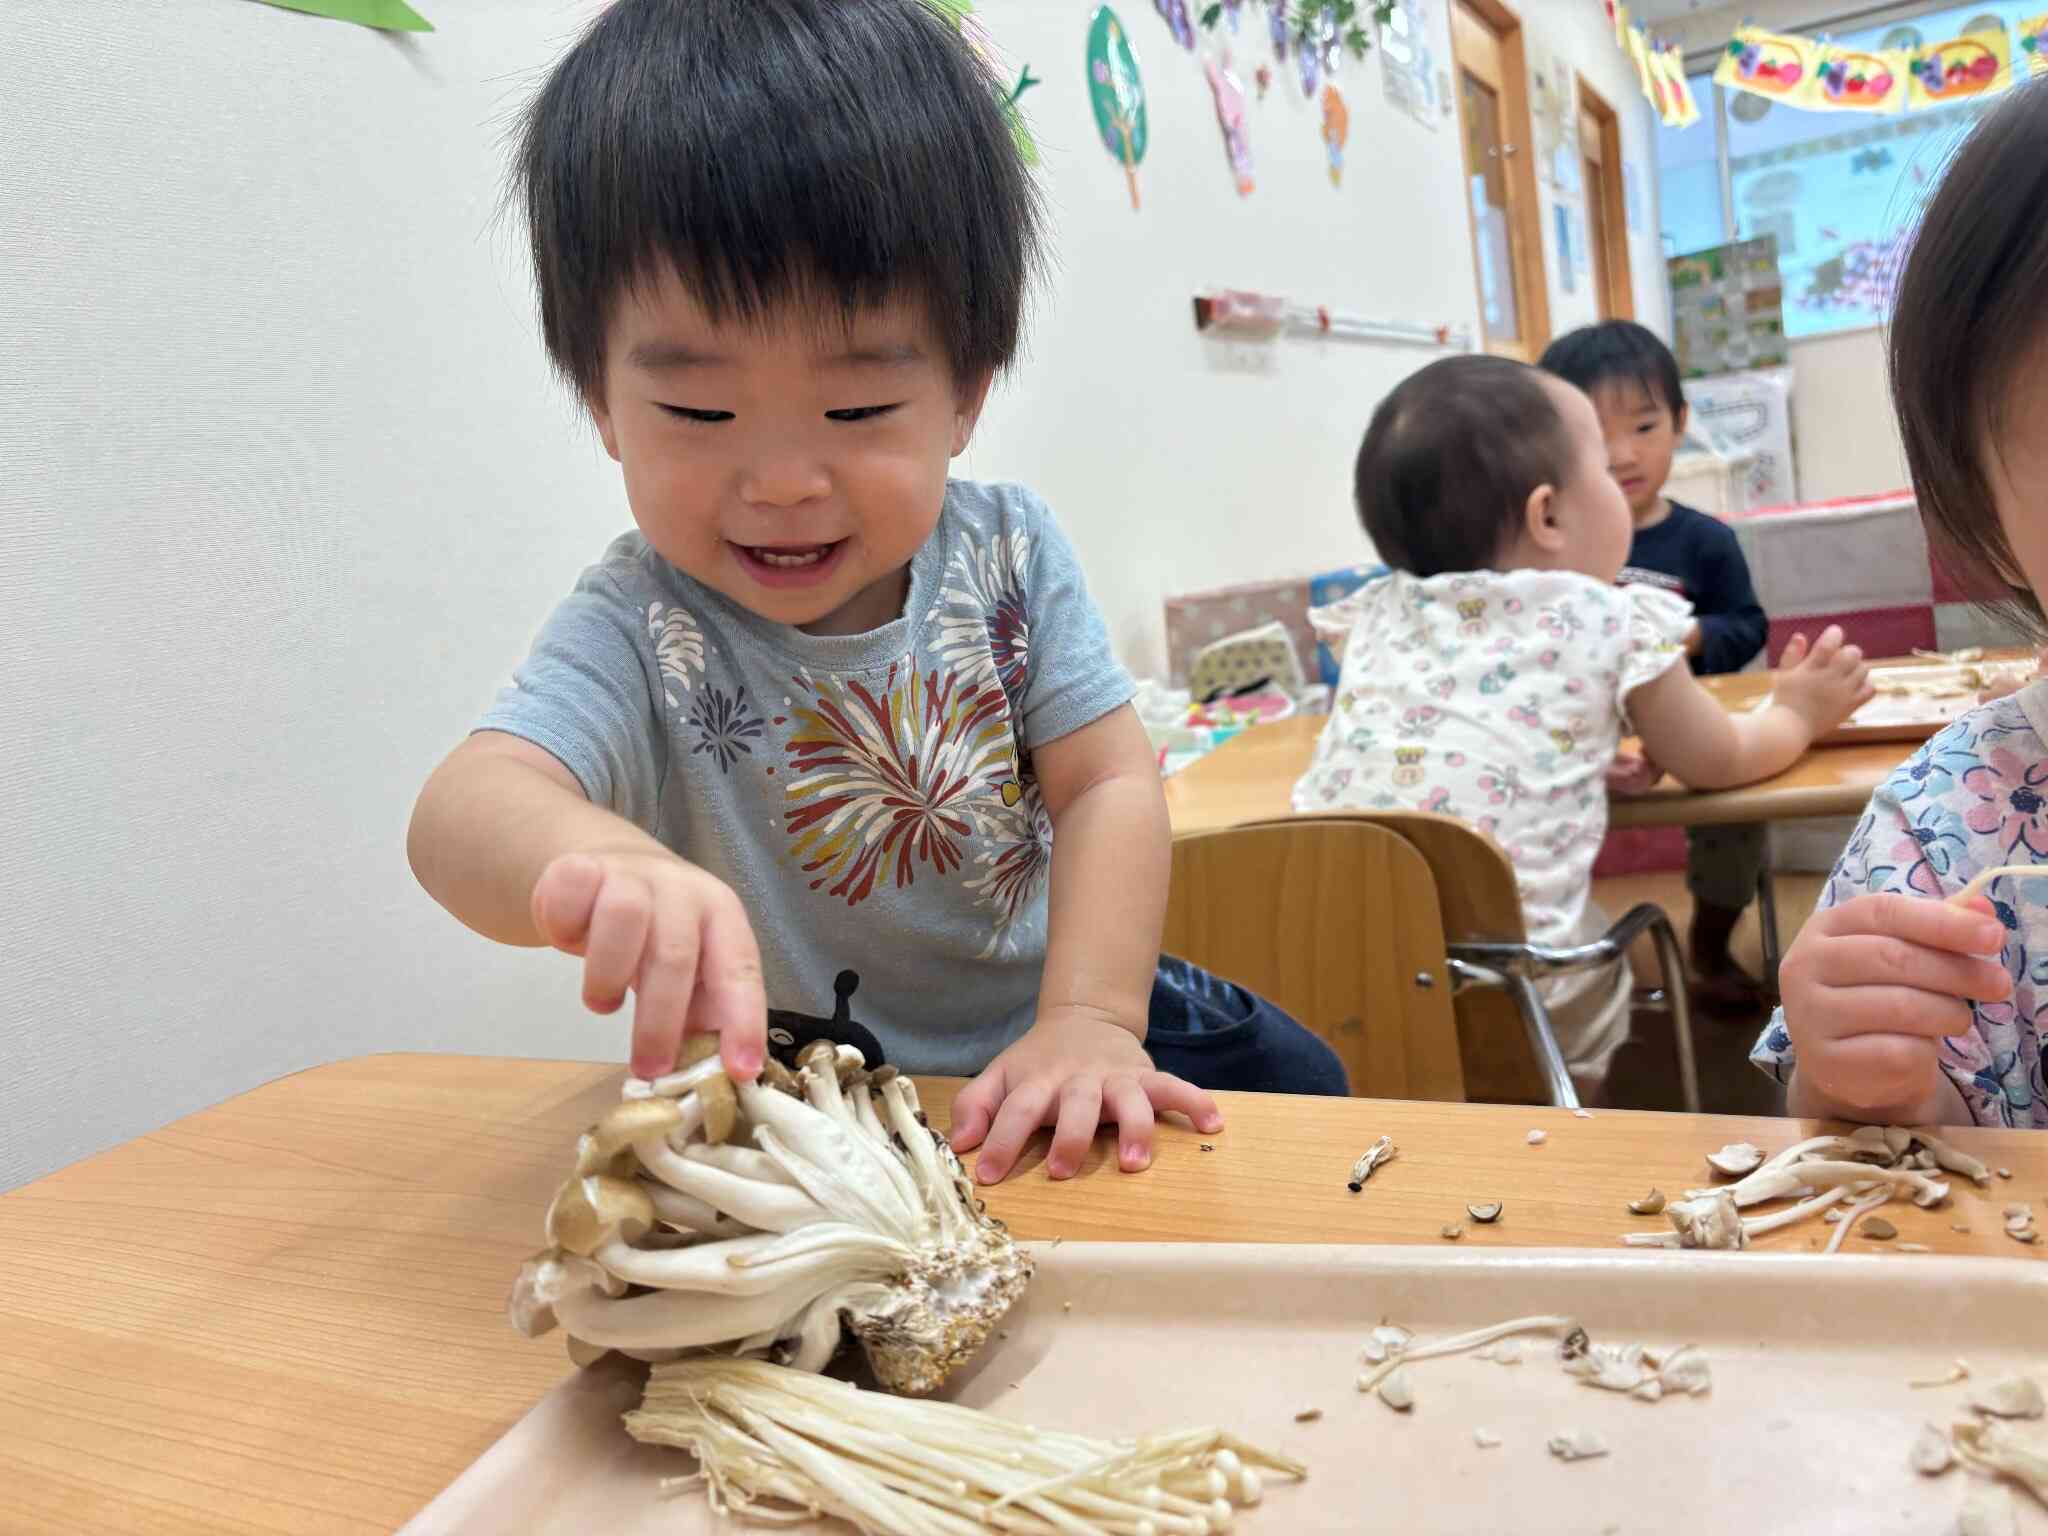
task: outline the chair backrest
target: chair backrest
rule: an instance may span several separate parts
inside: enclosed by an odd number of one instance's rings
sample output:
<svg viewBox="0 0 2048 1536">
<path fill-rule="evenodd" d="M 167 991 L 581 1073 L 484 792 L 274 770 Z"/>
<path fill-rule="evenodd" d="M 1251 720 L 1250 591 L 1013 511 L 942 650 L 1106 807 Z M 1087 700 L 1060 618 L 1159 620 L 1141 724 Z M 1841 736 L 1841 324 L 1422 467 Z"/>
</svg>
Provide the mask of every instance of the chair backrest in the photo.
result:
<svg viewBox="0 0 2048 1536">
<path fill-rule="evenodd" d="M 1425 857 L 1394 831 L 1356 818 L 1292 818 L 1183 836 L 1175 841 L 1164 948 L 1258 993 L 1302 1022 L 1336 1050 L 1357 1096 L 1456 1100 L 1466 1096 L 1440 915 L 1441 897 Z"/>
<path fill-rule="evenodd" d="M 1440 906 L 1444 942 L 1526 942 L 1527 930 L 1512 864 L 1497 843 L 1470 824 L 1446 815 L 1414 811 L 1386 811 L 1287 818 L 1294 824 L 1366 824 L 1396 834 L 1417 851 L 1431 870 Z M 1551 1103 L 1548 1087 L 1529 1044 L 1525 1026 L 1510 994 L 1476 986 L 1458 995 L 1454 1006 L 1466 1097 L 1472 1102 L 1534 1104 Z"/>
</svg>

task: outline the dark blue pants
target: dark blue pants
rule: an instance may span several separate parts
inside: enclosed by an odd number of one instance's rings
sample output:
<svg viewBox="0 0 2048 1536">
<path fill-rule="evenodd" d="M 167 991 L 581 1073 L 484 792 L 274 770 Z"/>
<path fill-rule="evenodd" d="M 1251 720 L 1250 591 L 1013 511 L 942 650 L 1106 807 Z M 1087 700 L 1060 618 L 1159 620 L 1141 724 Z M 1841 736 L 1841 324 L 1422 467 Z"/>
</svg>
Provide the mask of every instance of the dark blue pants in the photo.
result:
<svg viewBox="0 0 2048 1536">
<path fill-rule="evenodd" d="M 1341 1096 L 1349 1092 L 1343 1065 L 1328 1045 L 1278 1008 L 1242 988 L 1174 956 L 1161 957 L 1150 1000 L 1146 1049 L 1158 1067 L 1204 1089 Z"/>
</svg>

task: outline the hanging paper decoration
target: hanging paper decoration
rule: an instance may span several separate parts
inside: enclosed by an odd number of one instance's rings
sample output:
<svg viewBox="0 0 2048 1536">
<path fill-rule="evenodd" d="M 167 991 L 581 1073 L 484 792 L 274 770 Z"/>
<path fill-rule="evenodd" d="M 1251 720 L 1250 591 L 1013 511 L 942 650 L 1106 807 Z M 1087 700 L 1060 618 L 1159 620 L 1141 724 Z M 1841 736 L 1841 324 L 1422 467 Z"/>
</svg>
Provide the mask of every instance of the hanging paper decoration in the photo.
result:
<svg viewBox="0 0 2048 1536">
<path fill-rule="evenodd" d="M 2012 84 L 2012 64 L 2008 36 L 2002 28 L 1961 37 L 1915 51 L 1910 64 L 1910 104 L 1917 109 L 2004 91 Z"/>
<path fill-rule="evenodd" d="M 1329 164 L 1329 175 L 1333 186 L 1341 186 L 1345 147 L 1348 140 L 1349 126 L 1348 108 L 1340 91 L 1333 83 L 1324 87 L 1322 97 L 1322 132 Z"/>
<path fill-rule="evenodd" d="M 1093 14 L 1086 52 L 1092 109 L 1105 146 L 1125 168 L 1133 210 L 1141 207 L 1136 171 L 1148 145 L 1146 99 L 1138 64 L 1120 21 L 1110 6 L 1102 5 Z"/>
<path fill-rule="evenodd" d="M 1686 80 L 1681 50 L 1676 45 L 1656 46 L 1643 28 L 1631 22 L 1626 5 L 1619 0 L 1603 0 L 1605 12 L 1614 32 L 1615 44 L 1636 67 L 1640 89 L 1656 110 L 1664 127 L 1685 128 L 1699 120 L 1699 111 Z"/>
<path fill-rule="evenodd" d="M 1223 14 L 1230 32 L 1235 35 L 1239 32 L 1241 21 L 1241 13 L 1245 0 L 1222 0 Z"/>
<path fill-rule="evenodd" d="M 1776 100 L 1791 100 L 1801 94 L 1800 87 L 1813 76 L 1814 43 L 1802 37 L 1776 34 L 1752 27 L 1739 28 L 1725 49 L 1715 75 L 1715 83 Z"/>
<path fill-rule="evenodd" d="M 264 0 L 276 7 L 349 22 L 379 30 L 417 32 L 432 32 L 434 27 L 402 0 Z"/>
<path fill-rule="evenodd" d="M 1272 69 L 1267 65 L 1262 63 L 1256 67 L 1254 74 L 1258 99 L 1264 101 L 1272 81 Z"/>
<path fill-rule="evenodd" d="M 1285 7 L 1281 5 L 1271 5 L 1268 14 L 1269 33 L 1276 59 L 1284 63 L 1287 57 L 1290 36 Z"/>
<path fill-rule="evenodd" d="M 1026 166 L 1036 168 L 1040 163 L 1039 153 L 1020 105 L 1022 95 L 1043 82 L 1026 65 L 1020 71 L 1014 84 L 999 97 L 1019 155 Z M 974 14 L 974 0 L 934 0 L 940 10 L 951 18 L 963 37 L 999 79 L 1006 74 L 1006 68 L 979 17 Z"/>
<path fill-rule="evenodd" d="M 1904 51 L 1888 50 L 1872 53 L 1844 49 L 1824 43 L 1820 46 L 1818 66 L 1812 90 L 1800 104 L 1812 109 L 1889 113 L 1901 111 L 1906 106 L 1909 60 Z"/>
<path fill-rule="evenodd" d="M 1247 134 L 1244 93 L 1241 84 L 1231 72 L 1227 54 L 1221 63 L 1213 57 L 1205 57 L 1203 67 L 1211 88 L 1227 154 L 1239 196 L 1249 196 L 1254 189 L 1253 164 Z"/>
<path fill-rule="evenodd" d="M 1321 73 L 1320 49 L 1312 39 L 1298 37 L 1296 41 L 1296 58 L 1300 83 L 1305 97 L 1314 100 Z"/>
<path fill-rule="evenodd" d="M 1185 49 L 1192 50 L 1195 44 L 1195 32 L 1189 13 L 1186 0 L 1154 0 L 1155 9 L 1167 23 L 1177 43 Z"/>
<path fill-rule="evenodd" d="M 2020 21 L 2018 27 L 2020 48 L 2027 61 L 2030 74 L 2034 76 L 2048 75 L 2048 13 Z"/>
</svg>

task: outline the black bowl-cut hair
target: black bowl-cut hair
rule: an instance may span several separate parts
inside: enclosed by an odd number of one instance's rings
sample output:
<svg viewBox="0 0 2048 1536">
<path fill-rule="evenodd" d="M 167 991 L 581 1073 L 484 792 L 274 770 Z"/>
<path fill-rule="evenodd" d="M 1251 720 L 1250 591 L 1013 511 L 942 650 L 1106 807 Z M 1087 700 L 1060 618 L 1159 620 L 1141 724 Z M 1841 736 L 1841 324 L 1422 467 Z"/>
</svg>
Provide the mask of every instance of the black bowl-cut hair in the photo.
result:
<svg viewBox="0 0 2048 1536">
<path fill-rule="evenodd" d="M 1679 365 L 1672 351 L 1653 332 L 1635 322 L 1615 320 L 1578 328 L 1552 341 L 1540 358 L 1538 366 L 1589 394 L 1603 384 L 1632 382 L 1640 386 L 1651 400 L 1668 408 L 1675 424 L 1685 408 Z"/>
<path fill-rule="evenodd" d="M 1537 370 L 1505 358 L 1472 354 L 1435 361 L 1403 381 L 1377 406 L 1356 459 L 1354 488 L 1359 516 L 1381 559 L 1393 568 L 1422 576 L 1492 568 L 1525 512 L 1529 496 L 1541 485 L 1564 486 L 1571 473 L 1571 441 L 1556 399 Z"/>
<path fill-rule="evenodd" d="M 1936 557 L 1972 600 L 2048 639 L 2040 596 L 2029 587 L 1999 513 L 1986 462 L 2009 436 L 2041 436 L 2041 424 L 2009 420 L 2009 402 L 2023 362 L 2041 357 L 2048 334 L 2048 167 L 2048 79 L 2020 86 L 1980 120 L 1957 151 L 1924 212 L 1897 287 L 1889 340 L 1889 384 L 1917 504 Z"/>
<path fill-rule="evenodd" d="M 1039 196 L 1018 152 L 994 78 L 953 22 L 926 0 L 616 0 L 556 65 L 518 122 L 509 191 L 527 222 L 544 340 L 555 367 L 586 400 L 601 396 L 607 327 L 617 300 L 670 265 L 713 321 L 759 322 L 791 303 L 854 314 L 905 298 L 923 305 L 958 383 L 1001 369 L 1017 354 L 1025 300 L 1043 262 Z"/>
</svg>

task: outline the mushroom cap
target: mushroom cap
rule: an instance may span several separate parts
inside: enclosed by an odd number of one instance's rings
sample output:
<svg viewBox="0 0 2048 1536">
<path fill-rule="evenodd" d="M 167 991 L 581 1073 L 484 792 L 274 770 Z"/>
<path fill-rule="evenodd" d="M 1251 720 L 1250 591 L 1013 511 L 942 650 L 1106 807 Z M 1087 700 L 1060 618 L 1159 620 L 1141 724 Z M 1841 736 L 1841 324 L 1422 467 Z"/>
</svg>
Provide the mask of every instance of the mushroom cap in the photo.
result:
<svg viewBox="0 0 2048 1536">
<path fill-rule="evenodd" d="M 552 1247 L 535 1253 L 522 1265 L 508 1300 L 508 1317 L 517 1331 L 529 1338 L 541 1337 L 556 1326 L 555 1306 L 562 1296 L 575 1289 L 593 1285 L 615 1298 L 624 1294 L 626 1286 L 595 1263 Z"/>
<path fill-rule="evenodd" d="M 729 1079 L 721 1073 L 697 1084 L 692 1091 L 696 1094 L 702 1113 L 705 1142 L 716 1145 L 724 1143 L 730 1136 L 738 1116 L 737 1099 Z M 717 1035 L 697 1034 L 684 1040 L 677 1070 L 685 1069 L 716 1057 L 720 1048 Z"/>
<path fill-rule="evenodd" d="M 1731 1177 L 1741 1177 L 1756 1170 L 1765 1161 L 1762 1151 L 1752 1144 L 1744 1142 L 1726 1145 L 1716 1152 L 1708 1154 L 1706 1159 L 1715 1171 Z"/>
<path fill-rule="evenodd" d="M 588 1256 L 616 1233 L 630 1242 L 645 1235 L 657 1221 L 653 1200 L 637 1183 L 600 1174 L 574 1177 L 562 1185 L 546 1216 L 546 1234 L 550 1243 L 573 1254 Z"/>
<path fill-rule="evenodd" d="M 611 1108 L 578 1140 L 576 1170 L 578 1177 L 603 1173 L 623 1177 L 618 1161 L 622 1153 L 629 1153 L 634 1143 L 651 1136 L 664 1134 L 681 1123 L 684 1115 L 676 1100 L 658 1097 L 623 1101 Z"/>
</svg>

